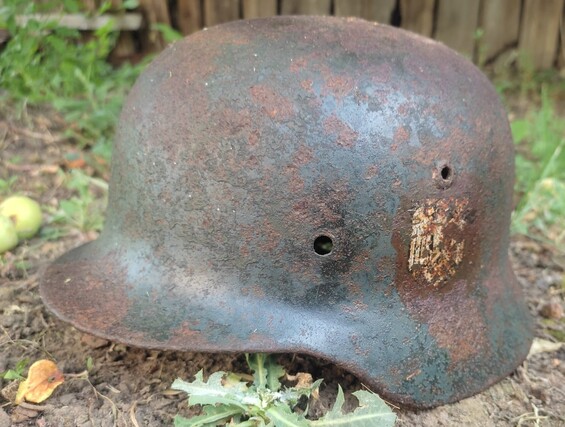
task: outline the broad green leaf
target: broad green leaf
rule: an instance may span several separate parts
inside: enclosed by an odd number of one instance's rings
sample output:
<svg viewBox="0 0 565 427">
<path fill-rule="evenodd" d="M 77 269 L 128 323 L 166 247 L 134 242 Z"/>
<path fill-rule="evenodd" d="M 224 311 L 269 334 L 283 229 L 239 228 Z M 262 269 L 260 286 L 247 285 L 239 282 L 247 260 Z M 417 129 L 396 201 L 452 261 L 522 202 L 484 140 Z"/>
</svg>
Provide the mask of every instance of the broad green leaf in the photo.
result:
<svg viewBox="0 0 565 427">
<path fill-rule="evenodd" d="M 183 38 L 182 34 L 177 31 L 168 25 L 161 23 L 153 23 L 151 26 L 152 30 L 156 30 L 160 32 L 165 40 L 166 43 L 171 43 L 175 41 L 179 40 Z"/>
<path fill-rule="evenodd" d="M 519 143 L 530 135 L 530 129 L 531 125 L 530 121 L 523 119 L 514 120 L 511 124 L 511 129 L 514 141 L 517 145 Z"/>
<path fill-rule="evenodd" d="M 241 376 L 237 374 L 229 372 L 223 377 L 222 382 L 223 387 L 227 389 L 234 389 L 240 392 L 246 393 L 249 389 L 246 382 L 242 381 Z"/>
<path fill-rule="evenodd" d="M 279 379 L 286 374 L 283 367 L 274 361 L 274 358 L 271 356 L 267 356 L 265 363 L 265 367 L 267 371 L 267 388 L 274 392 L 280 390 L 281 386 Z"/>
<path fill-rule="evenodd" d="M 224 423 L 229 421 L 233 416 L 242 412 L 241 408 L 235 406 L 225 405 L 220 405 L 216 406 L 208 405 L 203 408 L 204 414 L 202 415 L 189 418 L 185 418 L 177 415 L 174 420 L 174 427 L 192 427 L 211 426 L 215 426 L 222 422 Z"/>
<path fill-rule="evenodd" d="M 323 381 L 323 379 L 319 379 L 315 381 L 310 388 L 312 392 L 313 391 L 319 389 L 320 386 Z"/>
<path fill-rule="evenodd" d="M 259 417 L 252 417 L 247 420 L 239 423 L 234 424 L 233 427 L 274 427 L 274 425 L 270 424 L 265 424 L 265 420 L 263 418 Z M 230 427 L 232 427 L 231 424 Z"/>
<path fill-rule="evenodd" d="M 261 353 L 257 353 L 255 354 L 247 354 L 246 359 L 250 369 L 253 371 L 254 381 L 254 385 L 259 389 L 267 389 L 275 392 L 279 390 L 281 386 L 279 379 L 281 377 L 285 374 L 284 368 L 275 362 L 272 356 Z"/>
<path fill-rule="evenodd" d="M 263 389 L 267 387 L 267 378 L 268 372 L 265 365 L 265 362 L 268 357 L 266 354 L 260 353 L 256 353 L 254 354 L 246 354 L 246 359 L 250 369 L 253 371 L 254 382 L 253 382 L 257 389 Z"/>
<path fill-rule="evenodd" d="M 266 410 L 266 414 L 273 423 L 275 427 L 309 427 L 310 425 L 308 421 L 304 417 L 292 412 L 288 406 L 284 405 L 277 405 L 273 406 Z"/>
<path fill-rule="evenodd" d="M 0 378 L 7 380 L 23 380 L 26 378 L 22 375 L 30 360 L 26 358 L 19 361 L 14 369 L 9 369 L 3 372 L 0 372 Z"/>
<path fill-rule="evenodd" d="M 339 386 L 338 395 L 333 408 L 322 418 L 315 421 L 311 421 L 311 426 L 320 427 L 332 426 L 343 427 L 391 427 L 395 424 L 396 416 L 392 411 L 380 397 L 374 393 L 362 390 L 353 393 L 357 398 L 359 402 L 359 407 L 353 413 L 343 414 L 342 410 L 344 399 L 342 388 Z"/>
<path fill-rule="evenodd" d="M 345 402 L 344 394 L 342 388 L 338 384 L 338 391 L 336 399 L 332 408 L 330 411 L 328 411 L 324 418 L 329 419 L 340 417 L 343 414 L 342 409 Z"/>
<path fill-rule="evenodd" d="M 185 392 L 189 395 L 188 403 L 190 406 L 198 404 L 205 405 L 213 405 L 220 404 L 237 406 L 245 410 L 248 408 L 242 403 L 242 399 L 246 397 L 246 400 L 251 401 L 247 396 L 236 389 L 231 388 L 227 389 L 222 385 L 222 378 L 225 373 L 221 371 L 211 374 L 207 382 L 203 382 L 203 373 L 201 369 L 195 376 L 195 380 L 189 383 L 177 378 L 172 384 L 171 388 Z"/>
<path fill-rule="evenodd" d="M 122 7 L 126 10 L 130 10 L 139 7 L 139 0 L 124 0 L 122 3 Z"/>
</svg>

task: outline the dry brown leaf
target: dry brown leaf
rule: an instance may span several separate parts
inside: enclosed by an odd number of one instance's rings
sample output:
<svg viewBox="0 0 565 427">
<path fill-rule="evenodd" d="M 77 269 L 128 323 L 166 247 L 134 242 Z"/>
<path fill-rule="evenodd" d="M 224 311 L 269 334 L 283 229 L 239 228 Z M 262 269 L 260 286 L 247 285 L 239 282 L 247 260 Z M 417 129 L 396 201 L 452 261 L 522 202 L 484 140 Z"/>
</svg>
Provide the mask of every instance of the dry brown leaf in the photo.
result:
<svg viewBox="0 0 565 427">
<path fill-rule="evenodd" d="M 40 360 L 32 364 L 29 370 L 28 377 L 20 385 L 15 400 L 15 404 L 20 404 L 24 399 L 29 402 L 36 403 L 40 403 L 47 399 L 59 385 L 64 382 L 64 378 L 63 374 L 57 367 L 55 363 L 49 360 Z"/>
<path fill-rule="evenodd" d="M 286 375 L 287 380 L 292 381 L 297 381 L 296 385 L 293 387 L 300 388 L 308 388 L 312 385 L 313 381 L 313 378 L 311 374 L 302 372 L 299 372 L 295 375 Z"/>
</svg>

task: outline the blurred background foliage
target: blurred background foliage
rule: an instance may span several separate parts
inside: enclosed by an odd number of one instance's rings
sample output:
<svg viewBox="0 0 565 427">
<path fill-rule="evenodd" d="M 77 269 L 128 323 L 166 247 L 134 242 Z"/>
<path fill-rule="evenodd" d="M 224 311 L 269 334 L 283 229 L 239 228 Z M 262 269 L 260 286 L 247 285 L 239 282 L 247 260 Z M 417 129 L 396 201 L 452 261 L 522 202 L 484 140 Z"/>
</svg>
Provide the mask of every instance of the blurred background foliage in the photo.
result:
<svg viewBox="0 0 565 427">
<path fill-rule="evenodd" d="M 69 0 L 38 3 L 21 0 L 5 0 L 0 12 L 0 28 L 6 28 L 11 37 L 0 55 L 0 86 L 3 90 L 2 99 L 21 111 L 27 106 L 50 105 L 60 112 L 68 124 L 67 136 L 75 141 L 82 148 L 87 148 L 109 160 L 114 129 L 125 96 L 148 60 L 132 65 L 125 63 L 119 67 L 114 67 L 108 63 L 107 58 L 115 44 L 119 32 L 113 30 L 112 21 L 87 35 L 75 29 L 61 27 L 54 21 L 29 20 L 25 25 L 18 25 L 15 17 L 19 15 L 32 15 L 39 12 L 77 13 L 84 5 L 80 0 Z M 94 13 L 102 15 L 110 6 L 110 2 L 106 2 Z M 123 7 L 137 7 L 137 2 L 123 3 Z"/>
</svg>

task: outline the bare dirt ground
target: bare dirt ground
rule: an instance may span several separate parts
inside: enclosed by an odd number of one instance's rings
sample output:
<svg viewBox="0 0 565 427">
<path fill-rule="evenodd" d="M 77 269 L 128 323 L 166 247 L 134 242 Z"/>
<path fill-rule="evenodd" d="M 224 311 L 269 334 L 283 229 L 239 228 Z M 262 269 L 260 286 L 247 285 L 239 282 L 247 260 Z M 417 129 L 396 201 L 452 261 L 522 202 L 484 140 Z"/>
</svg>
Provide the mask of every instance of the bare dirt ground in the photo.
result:
<svg viewBox="0 0 565 427">
<path fill-rule="evenodd" d="M 43 268 L 58 255 L 96 237 L 96 233 L 73 230 L 53 241 L 39 236 L 5 256 L 0 265 L 0 372 L 13 367 L 21 360 L 53 359 L 68 378 L 48 400 L 38 405 L 13 406 L 14 384 L 0 380 L 0 426 L 170 426 L 175 413 L 188 414 L 185 396 L 167 390 L 175 378 L 190 379 L 200 368 L 207 374 L 218 370 L 247 371 L 243 355 L 231 355 L 153 351 L 131 348 L 88 336 L 59 321 L 45 309 L 38 294 L 38 282 Z M 565 346 L 559 350 L 541 352 L 530 357 L 509 377 L 478 395 L 455 404 L 418 412 L 396 409 L 401 426 L 565 426 Z M 17 176 L 13 191 L 29 195 L 44 205 L 56 206 L 59 201 L 69 197 L 69 190 L 63 186 L 59 169 L 69 165 L 63 158 L 76 147 L 65 142 L 60 122 L 55 114 L 28 111 L 20 120 L 0 116 L 0 179 Z M 549 308 L 552 302 L 554 309 L 563 308 L 565 293 L 563 256 L 532 240 L 514 237 L 511 248 L 512 262 L 527 297 L 530 309 L 537 321 L 537 337 L 554 342 L 565 341 L 565 319 L 559 320 Z M 355 377 L 331 364 L 307 356 L 287 354 L 279 358 L 289 373 L 308 372 L 315 378 L 325 378 L 320 399 L 313 404 L 313 412 L 321 413 L 331 406 L 339 382 L 351 398 L 350 393 L 363 387 Z M 89 357 L 93 363 L 91 369 L 85 374 Z"/>
</svg>

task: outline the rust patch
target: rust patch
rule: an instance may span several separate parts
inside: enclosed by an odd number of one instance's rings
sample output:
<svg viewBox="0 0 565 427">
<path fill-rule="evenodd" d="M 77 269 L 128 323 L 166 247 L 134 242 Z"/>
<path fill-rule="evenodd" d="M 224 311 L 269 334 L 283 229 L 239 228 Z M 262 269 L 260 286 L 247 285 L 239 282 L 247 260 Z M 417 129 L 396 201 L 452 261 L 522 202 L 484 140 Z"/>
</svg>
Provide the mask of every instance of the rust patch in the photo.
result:
<svg viewBox="0 0 565 427">
<path fill-rule="evenodd" d="M 377 165 L 372 165 L 368 167 L 365 173 L 364 178 L 367 180 L 369 180 L 377 176 L 379 169 Z"/>
<path fill-rule="evenodd" d="M 222 136 L 229 137 L 243 133 L 247 133 L 252 127 L 254 120 L 253 116 L 248 109 L 237 110 L 230 108 L 225 108 L 223 111 L 221 116 L 218 121 L 219 126 L 217 126 L 215 130 Z"/>
<path fill-rule="evenodd" d="M 385 84 L 389 82 L 394 74 L 393 70 L 390 64 L 380 64 L 382 65 L 374 66 L 374 70 L 371 74 L 371 79 L 373 83 L 378 85 L 381 84 Z"/>
<path fill-rule="evenodd" d="M 293 115 L 294 111 L 293 105 L 289 100 L 270 88 L 263 85 L 256 85 L 251 88 L 251 93 L 254 99 L 262 108 L 263 112 L 273 119 L 280 120 L 287 120 Z"/>
<path fill-rule="evenodd" d="M 401 104 L 397 109 L 397 114 L 402 117 L 407 117 L 413 107 L 412 106 L 409 102 L 408 102 Z"/>
<path fill-rule="evenodd" d="M 296 165 L 286 165 L 286 174 L 289 180 L 289 189 L 293 192 L 301 192 L 304 188 L 304 182 Z"/>
<path fill-rule="evenodd" d="M 363 347 L 364 346 L 360 343 L 360 339 L 359 335 L 354 333 L 350 335 L 350 341 L 354 349 L 355 353 L 359 356 L 363 357 L 367 357 L 369 354 L 369 350 Z"/>
<path fill-rule="evenodd" d="M 307 92 L 312 92 L 313 82 L 313 81 L 309 79 L 304 79 L 306 80 L 301 81 L 301 88 Z"/>
<path fill-rule="evenodd" d="M 47 270 L 42 289 L 42 297 L 50 309 L 54 310 L 58 316 L 71 323 L 80 330 L 97 335 L 109 336 L 113 327 L 123 321 L 131 305 L 131 301 L 126 294 L 131 287 L 126 280 L 126 272 L 124 268 L 106 260 L 100 261 L 88 261 L 78 260 L 77 253 L 82 253 L 82 248 L 68 254 L 69 261 L 54 264 Z M 82 298 L 68 298 L 68 295 L 74 294 L 80 285 Z M 113 252 L 108 258 L 113 260 L 118 258 L 118 252 Z"/>
<path fill-rule="evenodd" d="M 455 227 L 462 231 L 466 223 L 464 216 L 468 203 L 468 199 L 443 200 L 429 199 L 424 204 L 414 211 L 412 218 L 412 230 L 408 261 L 408 268 L 414 277 L 424 277 L 429 284 L 435 287 L 439 286 L 446 279 L 453 276 L 456 272 L 456 267 L 462 262 L 465 245 L 465 239 L 456 237 L 461 233 L 450 233 L 449 229 Z"/>
<path fill-rule="evenodd" d="M 393 138 L 393 144 L 391 148 L 394 152 L 399 146 L 399 145 L 404 144 L 408 142 L 410 137 L 410 131 L 408 130 L 404 127 L 400 126 L 395 131 Z"/>
<path fill-rule="evenodd" d="M 317 203 L 313 204 L 311 200 L 302 200 L 294 204 L 290 217 L 297 223 L 306 222 L 311 224 L 316 227 L 323 227 L 324 225 L 338 223 L 342 218 L 341 213 L 336 209 L 336 205 L 330 197 L 328 194 L 328 202 L 321 201 Z M 337 191 L 336 194 L 340 194 Z"/>
<path fill-rule="evenodd" d="M 326 119 L 324 123 L 324 129 L 327 134 L 332 134 L 337 136 L 336 142 L 339 146 L 348 148 L 354 146 L 358 137 L 358 133 L 352 129 L 349 125 L 345 123 L 334 114 Z"/>
<path fill-rule="evenodd" d="M 436 339 L 439 346 L 448 350 L 450 354 L 451 362 L 450 367 L 454 368 L 458 363 L 477 355 L 477 348 L 481 348 L 484 354 L 488 351 L 487 329 L 481 311 L 478 300 L 469 299 L 465 286 L 456 286 L 451 295 L 454 306 L 458 306 L 458 312 L 466 314 L 464 318 L 453 316 L 447 309 L 431 311 L 426 321 L 429 326 L 430 332 Z M 469 327 L 469 322 L 472 318 L 472 327 Z"/>
<path fill-rule="evenodd" d="M 251 147 L 255 147 L 259 144 L 260 140 L 260 132 L 257 130 L 253 130 L 249 135 L 247 139 L 248 141 L 248 145 Z"/>
<path fill-rule="evenodd" d="M 259 249 L 263 252 L 274 253 L 279 246 L 281 239 L 281 235 L 273 226 L 268 220 L 264 220 L 261 229 L 261 234 L 262 240 L 258 245 Z"/>
<path fill-rule="evenodd" d="M 250 250 L 248 246 L 242 246 L 239 251 L 242 258 L 248 258 L 250 254 Z"/>
<path fill-rule="evenodd" d="M 247 297 L 251 296 L 256 298 L 259 299 L 263 299 L 267 296 L 266 295 L 264 288 L 257 284 L 254 284 L 250 286 L 245 286 L 241 288 L 241 293 L 242 295 Z"/>
<path fill-rule="evenodd" d="M 346 284 L 349 294 L 356 297 L 361 297 L 363 294 L 361 286 L 357 283 L 353 281 L 349 280 L 348 280 Z"/>
<path fill-rule="evenodd" d="M 355 86 L 353 79 L 348 77 L 331 75 L 333 76 L 326 76 L 326 82 L 325 89 L 330 91 L 338 99 L 342 99 L 346 96 L 351 92 L 352 92 Z"/>
<path fill-rule="evenodd" d="M 295 73 L 300 71 L 301 70 L 306 68 L 307 64 L 307 59 L 302 57 L 302 58 L 293 59 L 290 64 L 290 71 Z"/>
<path fill-rule="evenodd" d="M 303 145 L 298 148 L 298 149 L 294 155 L 293 160 L 295 164 L 301 166 L 305 165 L 309 163 L 313 160 L 313 150 L 307 146 Z"/>
<path fill-rule="evenodd" d="M 197 348 L 203 351 L 216 351 L 218 346 L 215 342 L 211 342 L 208 338 L 209 335 L 206 330 L 202 331 L 198 330 L 200 321 L 196 320 L 192 321 L 188 320 L 183 322 L 180 326 L 172 331 L 172 335 L 166 344 L 171 348 L 182 348 L 188 341 L 193 348 Z M 158 346 L 162 346 L 162 343 L 157 343 Z"/>
</svg>

